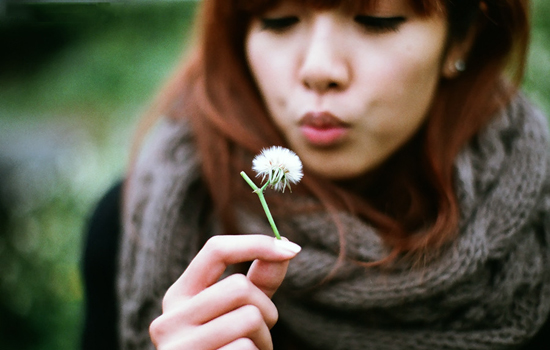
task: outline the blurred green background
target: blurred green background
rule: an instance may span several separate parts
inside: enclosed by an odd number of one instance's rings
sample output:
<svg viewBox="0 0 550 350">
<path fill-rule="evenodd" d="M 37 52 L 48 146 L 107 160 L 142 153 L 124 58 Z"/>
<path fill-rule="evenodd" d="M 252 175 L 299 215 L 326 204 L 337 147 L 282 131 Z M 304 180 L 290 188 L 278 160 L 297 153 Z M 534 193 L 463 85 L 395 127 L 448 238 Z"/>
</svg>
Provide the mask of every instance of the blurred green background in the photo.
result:
<svg viewBox="0 0 550 350">
<path fill-rule="evenodd" d="M 78 349 L 83 309 L 83 288 L 79 269 L 84 226 L 92 208 L 105 190 L 122 175 L 136 122 L 163 81 L 170 73 L 186 45 L 196 4 L 192 1 L 134 1 L 130 3 L 91 3 L 21 4 L 20 0 L 6 2 L 0 0 L 0 350 L 30 349 L 53 350 Z"/>
<path fill-rule="evenodd" d="M 79 268 L 84 226 L 91 209 L 104 191 L 123 174 L 136 121 L 145 110 L 153 94 L 168 76 L 187 45 L 196 3 L 192 1 L 150 1 L 116 2 L 39 4 L 0 0 L 0 349 L 78 349 L 83 307 L 83 293 Z M 530 97 L 538 103 L 548 115 L 550 111 L 550 1 L 534 0 L 534 30 L 524 87 Z"/>
</svg>

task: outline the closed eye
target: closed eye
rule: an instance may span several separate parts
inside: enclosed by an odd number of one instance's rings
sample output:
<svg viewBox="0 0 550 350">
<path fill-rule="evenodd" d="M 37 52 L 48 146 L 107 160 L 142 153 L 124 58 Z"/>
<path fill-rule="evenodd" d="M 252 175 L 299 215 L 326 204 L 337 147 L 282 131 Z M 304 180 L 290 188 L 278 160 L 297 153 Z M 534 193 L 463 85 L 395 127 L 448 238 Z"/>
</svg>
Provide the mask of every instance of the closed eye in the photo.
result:
<svg viewBox="0 0 550 350">
<path fill-rule="evenodd" d="M 265 18 L 260 19 L 261 26 L 262 30 L 270 30 L 276 32 L 282 32 L 288 29 L 298 22 L 300 18 L 293 16 L 289 16 L 287 17 Z"/>
<path fill-rule="evenodd" d="M 375 33 L 383 33 L 393 31 L 397 31 L 401 25 L 406 21 L 405 17 L 398 16 L 394 17 L 380 17 L 363 15 L 359 15 L 354 18 L 355 22 L 359 24 L 364 27 L 367 31 Z"/>
</svg>

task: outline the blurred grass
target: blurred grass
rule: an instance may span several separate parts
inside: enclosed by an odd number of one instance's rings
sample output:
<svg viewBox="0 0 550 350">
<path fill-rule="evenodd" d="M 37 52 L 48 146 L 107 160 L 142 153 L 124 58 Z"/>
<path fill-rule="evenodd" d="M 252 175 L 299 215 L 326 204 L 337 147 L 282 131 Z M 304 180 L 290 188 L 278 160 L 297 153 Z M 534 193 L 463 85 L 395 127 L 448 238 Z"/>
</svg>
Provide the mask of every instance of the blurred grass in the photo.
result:
<svg viewBox="0 0 550 350">
<path fill-rule="evenodd" d="M 529 97 L 539 105 L 545 112 L 547 116 L 550 116 L 550 2 L 546 0 L 533 0 L 532 16 L 533 18 L 531 43 L 526 74 L 524 81 L 524 88 Z"/>
<path fill-rule="evenodd" d="M 0 349 L 79 349 L 83 295 L 79 269 L 83 230 L 87 216 L 97 199 L 123 172 L 135 123 L 155 91 L 169 74 L 186 46 L 196 5 L 192 2 L 157 2 L 133 4 L 78 4 L 18 5 L 14 2 L 8 7 L 7 16 L 0 17 L 0 50 L 9 54 L 0 56 Z"/>
<path fill-rule="evenodd" d="M 135 123 L 155 91 L 169 74 L 186 46 L 196 5 L 187 1 L 163 2 L 142 2 L 138 5 L 114 4 L 93 4 L 21 5 L 8 8 L 8 16 L 0 17 L 0 49 L 9 54 L 0 56 L 0 349 L 31 349 L 35 350 L 78 349 L 83 298 L 79 269 L 82 235 L 86 217 L 99 197 L 123 172 Z M 549 115 L 550 111 L 550 1 L 536 0 L 534 4 L 533 37 L 524 89 Z"/>
</svg>

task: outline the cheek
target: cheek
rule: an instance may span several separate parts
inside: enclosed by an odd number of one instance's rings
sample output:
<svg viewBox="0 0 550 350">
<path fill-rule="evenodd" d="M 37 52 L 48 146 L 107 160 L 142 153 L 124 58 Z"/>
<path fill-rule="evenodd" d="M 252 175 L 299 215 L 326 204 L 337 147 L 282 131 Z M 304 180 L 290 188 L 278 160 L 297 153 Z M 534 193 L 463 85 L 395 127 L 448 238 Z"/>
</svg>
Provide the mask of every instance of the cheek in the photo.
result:
<svg viewBox="0 0 550 350">
<path fill-rule="evenodd" d="M 261 91 L 264 84 L 264 82 L 269 78 L 265 76 L 268 71 L 266 69 L 265 55 L 263 54 L 262 47 L 258 45 L 256 41 L 252 40 L 248 40 L 246 44 L 246 50 L 247 62 L 253 77 Z"/>
<path fill-rule="evenodd" d="M 395 84 L 395 92 L 402 95 L 413 94 L 422 94 L 426 93 L 430 94 L 433 89 L 435 83 L 439 80 L 440 60 L 439 51 L 415 49 L 410 48 L 400 51 L 386 58 L 386 63 L 388 68 L 387 73 Z"/>
<path fill-rule="evenodd" d="M 378 120 L 381 131 L 394 132 L 396 128 L 408 128 L 419 125 L 424 119 L 431 105 L 439 78 L 439 58 L 436 54 L 425 56 L 414 55 L 413 50 L 405 50 L 402 52 L 396 53 L 384 58 L 376 68 L 372 70 L 371 75 L 375 80 L 375 94 L 377 94 L 378 108 L 385 111 Z"/>
<path fill-rule="evenodd" d="M 396 92 L 401 98 L 402 103 L 400 104 L 402 108 L 419 113 L 426 112 L 430 105 L 439 79 L 439 62 L 436 60 L 415 60 L 412 58 L 401 65 L 399 87 L 396 87 Z"/>
<path fill-rule="evenodd" d="M 252 40 L 247 43 L 246 49 L 248 64 L 254 79 L 268 107 L 274 107 L 281 102 L 280 97 L 278 92 L 285 83 L 284 75 L 288 70 L 284 59 L 284 55 L 278 54 L 273 54 L 262 41 L 254 41 Z"/>
</svg>

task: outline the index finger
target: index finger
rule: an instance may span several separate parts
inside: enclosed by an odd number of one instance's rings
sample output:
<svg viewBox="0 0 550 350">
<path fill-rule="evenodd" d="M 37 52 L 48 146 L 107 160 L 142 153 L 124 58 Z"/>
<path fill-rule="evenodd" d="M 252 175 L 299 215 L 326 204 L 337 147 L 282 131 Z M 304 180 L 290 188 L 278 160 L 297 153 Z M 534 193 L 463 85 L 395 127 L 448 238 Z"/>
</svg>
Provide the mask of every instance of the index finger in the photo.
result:
<svg viewBox="0 0 550 350">
<path fill-rule="evenodd" d="M 217 282 L 225 270 L 229 265 L 256 260 L 257 259 L 272 262 L 279 262 L 291 259 L 301 250 L 300 246 L 291 242 L 280 240 L 264 235 L 237 235 L 235 236 L 225 235 L 223 236 L 215 236 L 208 240 L 204 246 L 194 258 L 185 271 L 170 289 L 170 293 L 174 293 L 178 295 L 191 297 L 195 295 Z"/>
</svg>

